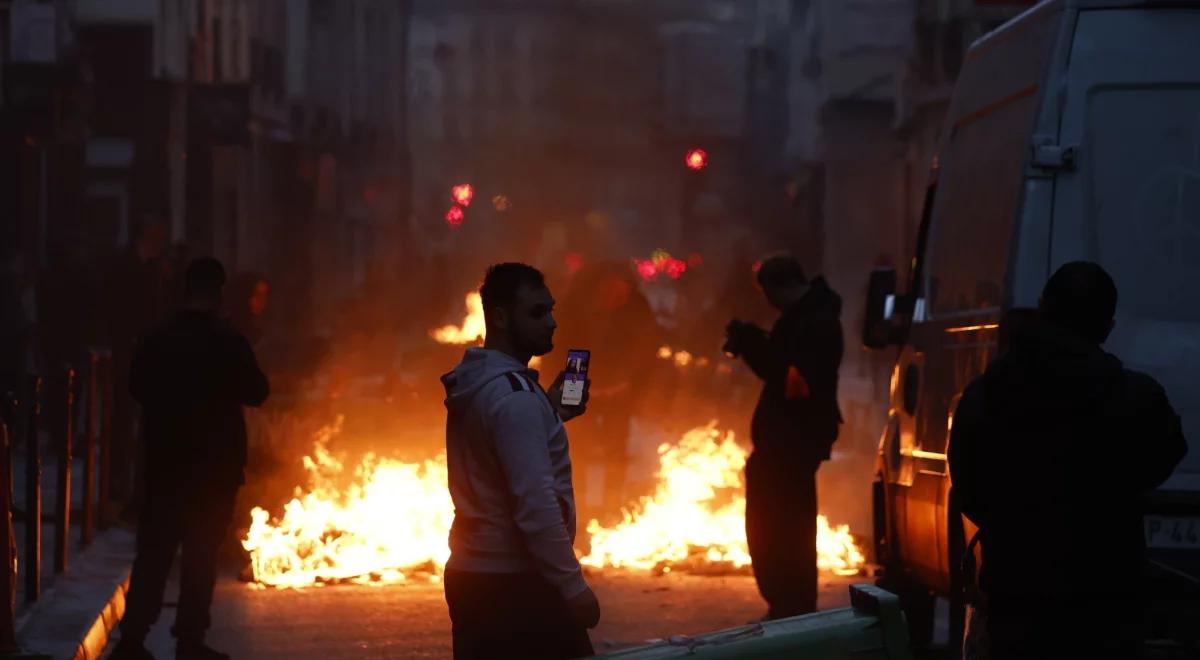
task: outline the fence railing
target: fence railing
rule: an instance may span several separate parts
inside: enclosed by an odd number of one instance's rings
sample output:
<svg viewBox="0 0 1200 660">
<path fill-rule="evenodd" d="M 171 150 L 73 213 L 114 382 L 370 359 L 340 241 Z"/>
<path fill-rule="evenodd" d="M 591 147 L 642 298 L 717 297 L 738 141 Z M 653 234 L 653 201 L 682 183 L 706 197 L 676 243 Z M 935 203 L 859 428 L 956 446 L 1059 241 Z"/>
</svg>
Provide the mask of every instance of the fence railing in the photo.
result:
<svg viewBox="0 0 1200 660">
<path fill-rule="evenodd" d="M 69 364 L 48 380 L 37 374 L 27 376 L 20 392 L 0 392 L 0 534 L 4 535 L 0 543 L 0 654 L 17 650 L 15 624 L 17 587 L 23 579 L 25 603 L 33 603 L 41 596 L 43 527 L 48 523 L 54 536 L 53 567 L 55 574 L 67 571 L 72 556 L 71 525 L 80 527 L 79 550 L 95 541 L 95 530 L 110 525 L 105 500 L 109 491 L 112 430 L 113 391 L 111 352 L 103 348 L 91 348 L 84 372 Z M 43 517 L 43 431 L 49 431 L 48 448 L 56 465 L 53 511 Z M 79 510 L 72 509 L 76 449 L 82 449 L 82 478 Z M 18 466 L 23 466 L 24 502 L 18 509 L 14 496 L 14 478 Z M 19 559 L 14 519 L 24 523 L 24 548 Z"/>
</svg>

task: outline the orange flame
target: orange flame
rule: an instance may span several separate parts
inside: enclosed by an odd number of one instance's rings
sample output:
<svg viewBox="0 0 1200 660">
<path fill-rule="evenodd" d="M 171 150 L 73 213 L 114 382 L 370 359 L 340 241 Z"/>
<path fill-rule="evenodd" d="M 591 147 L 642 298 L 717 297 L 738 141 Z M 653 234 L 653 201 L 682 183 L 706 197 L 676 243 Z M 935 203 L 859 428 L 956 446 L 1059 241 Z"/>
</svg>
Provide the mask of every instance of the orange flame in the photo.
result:
<svg viewBox="0 0 1200 660">
<path fill-rule="evenodd" d="M 465 304 L 467 314 L 462 323 L 461 327 L 449 325 L 430 331 L 430 336 L 439 343 L 463 345 L 481 343 L 485 337 L 486 329 L 481 295 L 477 292 L 471 292 L 466 295 Z"/>
<path fill-rule="evenodd" d="M 254 580 L 260 584 L 278 587 L 297 588 L 342 581 L 370 584 L 384 584 L 406 581 L 412 573 L 423 572 L 436 580 L 449 556 L 448 534 L 454 511 L 447 488 L 447 472 L 444 455 L 421 463 L 408 463 L 368 454 L 354 470 L 354 481 L 345 489 L 336 485 L 345 471 L 343 463 L 330 452 L 327 444 L 341 432 L 342 418 L 318 431 L 312 455 L 303 458 L 309 481 L 308 488 L 286 504 L 281 518 L 271 519 L 268 511 L 256 506 L 251 513 L 251 525 L 242 544 L 250 554 Z"/>
<path fill-rule="evenodd" d="M 706 563 L 738 568 L 749 566 L 751 562 L 745 534 L 745 498 L 742 474 L 747 456 L 747 451 L 737 444 L 732 431 L 720 432 L 714 422 L 687 432 L 677 445 L 664 444 L 659 447 L 660 463 L 657 488 L 652 496 L 642 498 L 633 509 L 625 511 L 622 522 L 611 528 L 605 528 L 596 520 L 590 521 L 586 529 L 591 537 L 591 552 L 580 560 L 586 565 L 596 567 L 610 566 L 669 571 L 672 565 L 691 560 L 700 554 Z M 818 569 L 841 575 L 853 575 L 860 572 L 865 563 L 865 557 L 854 541 L 847 524 L 832 528 L 824 515 L 818 515 Z"/>
<path fill-rule="evenodd" d="M 251 525 L 241 544 L 250 554 L 253 577 L 257 584 L 285 588 L 302 588 L 340 582 L 382 585 L 424 577 L 437 581 L 449 556 L 448 535 L 453 516 L 444 455 L 416 464 L 367 454 L 352 472 L 329 449 L 329 443 L 341 433 L 342 419 L 316 433 L 312 454 L 303 458 L 309 484 L 283 507 L 282 516 L 274 517 L 258 506 L 251 512 Z M 720 432 L 715 422 L 689 431 L 675 444 L 665 443 L 659 447 L 660 466 L 656 491 L 627 510 L 621 523 L 606 529 L 593 519 L 587 526 L 592 551 L 580 561 L 586 566 L 668 571 L 686 561 L 713 567 L 748 568 L 751 562 L 745 536 L 745 500 L 742 476 L 747 454 L 730 432 Z M 831 528 L 824 516 L 818 516 L 818 568 L 841 575 L 858 574 L 865 561 L 846 525 Z"/>
</svg>

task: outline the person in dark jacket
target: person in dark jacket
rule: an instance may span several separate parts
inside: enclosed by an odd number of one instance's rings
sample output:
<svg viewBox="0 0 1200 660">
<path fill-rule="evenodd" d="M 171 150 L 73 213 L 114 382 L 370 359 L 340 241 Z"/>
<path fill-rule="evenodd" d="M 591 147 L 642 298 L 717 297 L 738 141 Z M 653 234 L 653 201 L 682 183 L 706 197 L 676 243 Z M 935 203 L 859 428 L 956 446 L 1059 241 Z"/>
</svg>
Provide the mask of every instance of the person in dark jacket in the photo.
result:
<svg viewBox="0 0 1200 660">
<path fill-rule="evenodd" d="M 186 271 L 185 300 L 182 308 L 143 337 L 134 353 L 130 381 L 131 392 L 142 408 L 146 472 L 145 498 L 139 520 L 137 545 L 120 642 L 112 658 L 150 658 L 143 641 L 162 610 L 164 588 L 176 552 L 182 545 L 181 584 L 175 623 L 172 632 L 177 639 L 177 659 L 216 659 L 229 657 L 204 645 L 204 636 L 209 626 L 218 548 L 231 521 L 236 493 L 243 480 L 248 445 L 242 406 L 259 406 L 266 400 L 270 388 L 246 339 L 217 314 L 226 273 L 218 260 L 206 258 L 193 261 Z"/>
<path fill-rule="evenodd" d="M 783 313 L 769 333 L 752 324 L 735 320 L 728 326 L 726 352 L 741 357 L 764 383 L 750 429 L 754 449 L 746 464 L 746 527 L 748 544 L 758 588 L 769 607 L 767 618 L 785 618 L 815 611 L 817 594 L 816 517 L 816 473 L 822 461 L 828 459 L 842 420 L 837 401 L 838 371 L 844 350 L 840 321 L 841 299 L 820 276 L 809 282 L 799 262 L 790 256 L 776 256 L 762 262 L 757 274 L 758 283 L 771 305 Z"/>
<path fill-rule="evenodd" d="M 1011 330 L 1011 347 L 966 389 L 954 413 L 949 450 L 953 495 L 961 511 L 980 528 L 983 559 L 979 579 L 987 601 L 987 635 L 991 658 L 1137 657 L 1141 639 L 1138 582 L 1145 541 L 1136 497 L 1164 482 L 1187 452 L 1181 424 L 1162 387 L 1150 376 L 1125 369 L 1119 359 L 1101 349 L 1113 326 L 1118 291 L 1110 276 L 1097 264 L 1076 261 L 1060 268 L 1045 285 L 1037 318 Z"/>
</svg>

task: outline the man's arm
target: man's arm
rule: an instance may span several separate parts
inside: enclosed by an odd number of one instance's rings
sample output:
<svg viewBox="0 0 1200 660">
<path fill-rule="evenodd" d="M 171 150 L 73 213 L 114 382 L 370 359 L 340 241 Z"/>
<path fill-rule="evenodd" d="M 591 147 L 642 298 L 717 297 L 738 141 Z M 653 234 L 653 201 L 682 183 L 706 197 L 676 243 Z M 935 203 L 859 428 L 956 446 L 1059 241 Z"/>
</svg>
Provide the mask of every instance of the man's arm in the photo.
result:
<svg viewBox="0 0 1200 660">
<path fill-rule="evenodd" d="M 241 405 L 254 407 L 261 406 L 267 399 L 270 391 L 268 379 L 259 366 L 252 349 L 247 340 L 239 334 L 233 334 L 233 356 L 232 389 Z"/>
<path fill-rule="evenodd" d="M 806 324 L 802 333 L 791 338 L 792 348 L 788 359 L 795 365 L 803 382 L 801 392 L 810 391 L 819 396 L 836 396 L 835 385 L 844 349 L 842 329 L 839 319 L 830 316 L 814 318 Z"/>
<path fill-rule="evenodd" d="M 571 599 L 588 589 L 570 540 L 554 488 L 554 478 L 549 449 L 549 439 L 541 419 L 543 413 L 541 395 L 535 392 L 520 391 L 507 394 L 494 404 L 489 416 L 496 453 L 514 503 L 514 521 L 524 537 L 529 550 L 536 560 L 541 574 L 557 587 L 564 599 Z"/>
<path fill-rule="evenodd" d="M 1136 372 L 1127 372 L 1125 389 L 1130 406 L 1129 415 L 1122 420 L 1125 427 L 1120 434 L 1129 442 L 1128 450 L 1112 456 L 1117 462 L 1112 467 L 1118 474 L 1122 472 L 1131 476 L 1130 484 L 1136 493 L 1148 491 L 1162 484 L 1171 474 L 1186 454 L 1188 446 L 1182 430 L 1181 419 L 1171 405 L 1163 387 L 1150 376 Z"/>
<path fill-rule="evenodd" d="M 745 324 L 737 331 L 740 333 L 737 339 L 742 359 L 759 378 L 765 381 L 779 380 L 786 371 L 789 357 L 786 345 L 777 338 L 769 336 L 767 332 L 753 324 Z"/>
<path fill-rule="evenodd" d="M 982 384 L 977 380 L 967 387 L 954 412 L 948 450 L 948 458 L 952 487 L 952 495 L 957 503 L 960 511 L 978 526 L 983 527 L 988 511 L 983 480 L 987 468 L 981 464 L 981 443 L 984 441 L 979 432 L 983 423 Z"/>
</svg>

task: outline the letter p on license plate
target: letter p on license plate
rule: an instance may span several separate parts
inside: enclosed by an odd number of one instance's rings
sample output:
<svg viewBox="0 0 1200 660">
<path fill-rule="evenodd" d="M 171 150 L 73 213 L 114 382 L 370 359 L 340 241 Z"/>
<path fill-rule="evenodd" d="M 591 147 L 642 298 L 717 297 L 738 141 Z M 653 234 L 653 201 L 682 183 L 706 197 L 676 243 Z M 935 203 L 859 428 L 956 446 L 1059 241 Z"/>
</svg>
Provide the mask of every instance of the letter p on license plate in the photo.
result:
<svg viewBox="0 0 1200 660">
<path fill-rule="evenodd" d="M 1144 527 L 1146 543 L 1148 548 L 1181 549 L 1200 549 L 1200 517 L 1163 516 L 1159 515 L 1145 515 L 1144 520 Z"/>
</svg>

